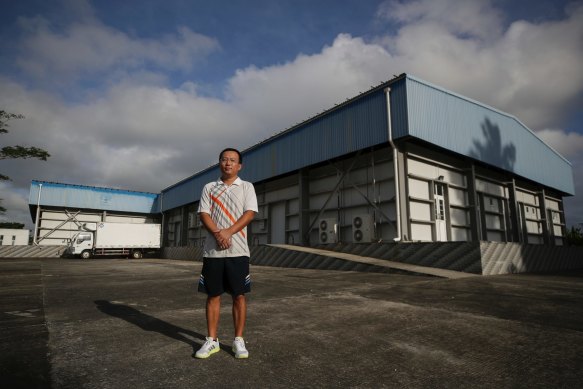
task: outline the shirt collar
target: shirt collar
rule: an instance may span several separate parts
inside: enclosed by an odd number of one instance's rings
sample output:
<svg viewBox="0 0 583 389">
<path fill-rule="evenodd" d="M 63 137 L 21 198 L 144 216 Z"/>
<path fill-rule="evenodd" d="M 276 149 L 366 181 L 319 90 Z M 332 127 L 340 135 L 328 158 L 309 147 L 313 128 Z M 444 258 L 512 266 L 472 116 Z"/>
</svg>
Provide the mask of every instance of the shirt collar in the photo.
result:
<svg viewBox="0 0 583 389">
<path fill-rule="evenodd" d="M 233 185 L 240 186 L 242 182 L 242 181 L 240 177 L 237 177 L 235 181 L 230 185 Z M 220 177 L 219 177 L 217 181 L 219 184 L 227 186 L 222 180 Z"/>
</svg>

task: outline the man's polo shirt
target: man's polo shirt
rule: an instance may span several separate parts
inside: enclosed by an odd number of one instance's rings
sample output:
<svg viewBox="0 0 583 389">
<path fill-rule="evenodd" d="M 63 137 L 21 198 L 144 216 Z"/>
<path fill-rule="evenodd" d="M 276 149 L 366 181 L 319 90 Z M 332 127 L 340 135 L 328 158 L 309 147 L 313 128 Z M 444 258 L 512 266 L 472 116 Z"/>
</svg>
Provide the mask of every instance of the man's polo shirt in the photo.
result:
<svg viewBox="0 0 583 389">
<path fill-rule="evenodd" d="M 220 179 L 214 182 L 209 183 L 204 186 L 199 204 L 198 213 L 208 213 L 219 229 L 225 229 L 231 226 L 247 211 L 251 211 L 258 212 L 258 206 L 255 191 L 253 186 L 250 182 L 244 181 L 238 177 L 229 187 Z M 209 232 L 205 241 L 204 252 L 204 256 L 209 258 L 224 257 L 250 256 L 250 253 L 247 241 L 247 227 L 232 236 L 232 246 L 228 249 L 220 250 L 213 236 Z"/>
</svg>

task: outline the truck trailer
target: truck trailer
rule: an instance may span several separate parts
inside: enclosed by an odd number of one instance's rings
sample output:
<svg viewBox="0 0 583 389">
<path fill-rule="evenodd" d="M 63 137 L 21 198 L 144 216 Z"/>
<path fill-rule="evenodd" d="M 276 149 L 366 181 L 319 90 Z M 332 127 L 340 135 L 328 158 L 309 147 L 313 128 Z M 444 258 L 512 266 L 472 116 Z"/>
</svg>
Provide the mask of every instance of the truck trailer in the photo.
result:
<svg viewBox="0 0 583 389">
<path fill-rule="evenodd" d="M 97 255 L 106 255 L 131 257 L 135 259 L 140 259 L 147 253 L 157 252 L 160 248 L 161 234 L 161 225 L 149 223 L 144 224 L 124 223 L 101 222 L 97 223 L 86 223 L 81 227 L 81 231 L 72 238 L 66 253 L 72 256 L 79 256 L 85 260 Z"/>
</svg>

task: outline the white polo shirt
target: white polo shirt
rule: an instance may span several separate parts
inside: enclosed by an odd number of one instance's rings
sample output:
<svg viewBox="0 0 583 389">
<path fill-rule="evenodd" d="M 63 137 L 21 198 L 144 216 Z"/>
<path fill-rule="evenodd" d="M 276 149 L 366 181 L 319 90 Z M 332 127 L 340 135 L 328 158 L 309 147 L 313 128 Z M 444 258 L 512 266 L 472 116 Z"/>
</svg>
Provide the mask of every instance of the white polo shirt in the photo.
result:
<svg viewBox="0 0 583 389">
<path fill-rule="evenodd" d="M 238 177 L 230 186 L 225 184 L 220 178 L 217 181 L 206 184 L 203 188 L 199 204 L 198 213 L 208 213 L 219 229 L 224 229 L 228 228 L 232 225 L 247 211 L 251 211 L 258 212 L 258 206 L 255 191 L 253 186 L 250 182 L 244 181 Z M 247 241 L 247 227 L 232 236 L 232 246 L 228 249 L 220 250 L 215 239 L 211 234 L 207 232 L 204 249 L 204 256 L 209 258 L 226 257 L 250 256 L 250 253 Z"/>
</svg>

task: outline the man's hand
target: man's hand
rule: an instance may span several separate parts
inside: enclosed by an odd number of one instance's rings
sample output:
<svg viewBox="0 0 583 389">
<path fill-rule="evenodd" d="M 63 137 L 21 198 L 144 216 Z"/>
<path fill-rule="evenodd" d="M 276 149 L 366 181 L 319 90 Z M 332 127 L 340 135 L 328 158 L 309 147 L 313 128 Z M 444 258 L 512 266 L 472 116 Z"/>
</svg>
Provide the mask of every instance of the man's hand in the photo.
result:
<svg viewBox="0 0 583 389">
<path fill-rule="evenodd" d="M 227 230 L 218 230 L 213 233 L 213 235 L 217 243 L 217 246 L 222 250 L 224 250 L 230 248 L 232 244 L 232 240 L 231 238 L 232 234 Z"/>
</svg>

